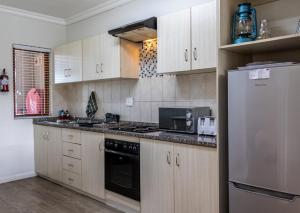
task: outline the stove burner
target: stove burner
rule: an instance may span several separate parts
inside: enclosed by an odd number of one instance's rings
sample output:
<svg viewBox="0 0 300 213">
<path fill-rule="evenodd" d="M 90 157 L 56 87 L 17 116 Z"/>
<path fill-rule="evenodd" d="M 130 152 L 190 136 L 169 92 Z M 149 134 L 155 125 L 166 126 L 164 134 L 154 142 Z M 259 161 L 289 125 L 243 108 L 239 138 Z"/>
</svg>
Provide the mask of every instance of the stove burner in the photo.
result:
<svg viewBox="0 0 300 213">
<path fill-rule="evenodd" d="M 155 132 L 159 131 L 157 127 L 153 126 L 127 126 L 123 127 L 120 127 L 110 128 L 111 130 L 122 131 L 128 132 L 143 133 L 148 133 Z"/>
</svg>

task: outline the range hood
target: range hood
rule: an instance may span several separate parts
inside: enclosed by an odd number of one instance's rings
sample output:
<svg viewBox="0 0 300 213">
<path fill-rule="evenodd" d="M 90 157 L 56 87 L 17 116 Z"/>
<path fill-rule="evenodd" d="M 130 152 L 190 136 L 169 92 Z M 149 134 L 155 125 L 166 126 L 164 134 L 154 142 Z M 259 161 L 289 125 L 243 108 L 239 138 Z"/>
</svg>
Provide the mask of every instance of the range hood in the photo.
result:
<svg viewBox="0 0 300 213">
<path fill-rule="evenodd" d="M 116 29 L 110 30 L 108 33 L 116 37 L 119 37 L 136 43 L 151 39 L 157 38 L 157 17 L 153 17 L 148 19 L 137 22 L 127 25 L 121 27 Z"/>
</svg>

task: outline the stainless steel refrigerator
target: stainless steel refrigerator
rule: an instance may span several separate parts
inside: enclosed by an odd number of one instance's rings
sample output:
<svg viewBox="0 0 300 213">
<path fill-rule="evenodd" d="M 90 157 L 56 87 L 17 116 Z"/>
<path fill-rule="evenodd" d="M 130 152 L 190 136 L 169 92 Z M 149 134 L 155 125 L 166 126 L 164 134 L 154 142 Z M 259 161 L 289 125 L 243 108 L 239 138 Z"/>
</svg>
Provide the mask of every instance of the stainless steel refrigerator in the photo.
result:
<svg viewBox="0 0 300 213">
<path fill-rule="evenodd" d="M 281 67 L 266 69 L 243 71 L 231 71 L 228 75 L 229 145 L 229 205 L 230 213 L 300 213 L 300 65 Z"/>
</svg>

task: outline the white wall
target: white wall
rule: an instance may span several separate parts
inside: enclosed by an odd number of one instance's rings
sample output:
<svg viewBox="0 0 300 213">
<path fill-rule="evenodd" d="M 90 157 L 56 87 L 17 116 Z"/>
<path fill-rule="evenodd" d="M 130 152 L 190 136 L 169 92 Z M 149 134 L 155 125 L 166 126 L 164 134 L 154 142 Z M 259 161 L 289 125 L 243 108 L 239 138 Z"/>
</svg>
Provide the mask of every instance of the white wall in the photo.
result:
<svg viewBox="0 0 300 213">
<path fill-rule="evenodd" d="M 210 1 L 211 0 L 135 0 L 130 3 L 114 9 L 102 14 L 93 17 L 83 21 L 67 26 L 67 38 L 69 41 L 81 39 L 89 36 L 98 34 L 117 27 L 154 16 L 161 16 L 161 15 L 173 12 L 193 6 L 199 4 Z"/>
<path fill-rule="evenodd" d="M 65 26 L 54 24 L 22 17 L 0 12 L 0 69 L 5 68 L 7 69 L 10 80 L 10 91 L 8 94 L 0 93 L 0 177 L 0 183 L 12 179 L 33 174 L 34 170 L 33 130 L 32 119 L 20 120 L 14 120 L 13 109 L 13 86 L 12 82 L 13 78 L 12 57 L 12 44 L 15 43 L 51 48 L 65 42 L 66 33 Z"/>
</svg>

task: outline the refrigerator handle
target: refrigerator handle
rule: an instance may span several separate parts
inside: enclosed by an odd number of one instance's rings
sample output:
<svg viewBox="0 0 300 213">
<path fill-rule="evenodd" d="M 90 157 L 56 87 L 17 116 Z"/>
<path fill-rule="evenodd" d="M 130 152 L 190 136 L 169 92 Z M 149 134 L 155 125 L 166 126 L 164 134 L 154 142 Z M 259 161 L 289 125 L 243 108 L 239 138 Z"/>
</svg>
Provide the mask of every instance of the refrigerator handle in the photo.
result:
<svg viewBox="0 0 300 213">
<path fill-rule="evenodd" d="M 294 202 L 298 197 L 298 196 L 293 194 L 282 192 L 266 189 L 261 188 L 247 185 L 239 183 L 233 182 L 232 183 L 235 188 L 252 193 L 260 194 L 261 195 L 270 197 L 278 199 L 285 200 L 290 202 Z"/>
</svg>

